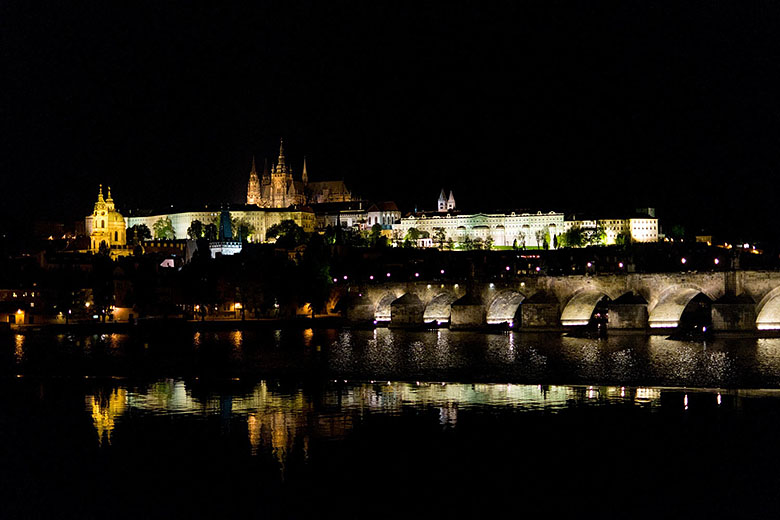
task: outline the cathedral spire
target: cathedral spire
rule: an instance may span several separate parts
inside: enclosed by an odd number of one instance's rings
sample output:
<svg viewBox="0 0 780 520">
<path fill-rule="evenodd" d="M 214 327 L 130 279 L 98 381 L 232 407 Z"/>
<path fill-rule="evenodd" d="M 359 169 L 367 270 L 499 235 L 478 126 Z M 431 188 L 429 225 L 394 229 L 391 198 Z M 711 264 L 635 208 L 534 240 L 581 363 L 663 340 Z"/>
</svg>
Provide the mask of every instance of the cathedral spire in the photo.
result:
<svg viewBox="0 0 780 520">
<path fill-rule="evenodd" d="M 98 202 L 104 202 L 104 200 L 102 188 L 102 183 L 101 185 L 100 183 L 99 188 Z"/>
<path fill-rule="evenodd" d="M 106 200 L 107 202 L 111 202 L 113 200 L 111 194 L 111 188 L 109 185 L 107 191 L 107 196 Z"/>
<path fill-rule="evenodd" d="M 257 173 L 256 168 L 256 164 L 255 157 L 253 154 L 252 161 L 252 167 L 250 173 L 251 174 L 255 174 Z"/>
<path fill-rule="evenodd" d="M 307 172 L 306 159 L 304 155 L 303 163 L 302 180 L 304 184 L 308 184 L 308 176 Z"/>
<path fill-rule="evenodd" d="M 278 164 L 280 167 L 285 165 L 285 158 L 283 146 L 283 138 L 280 138 L 280 148 L 278 160 Z"/>
</svg>

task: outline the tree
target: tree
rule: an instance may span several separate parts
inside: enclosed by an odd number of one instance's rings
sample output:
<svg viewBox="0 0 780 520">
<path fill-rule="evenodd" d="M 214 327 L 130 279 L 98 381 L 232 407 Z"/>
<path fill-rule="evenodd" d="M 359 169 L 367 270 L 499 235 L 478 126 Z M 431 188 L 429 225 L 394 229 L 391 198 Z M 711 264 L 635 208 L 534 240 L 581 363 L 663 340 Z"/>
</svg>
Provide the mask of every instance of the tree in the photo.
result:
<svg viewBox="0 0 780 520">
<path fill-rule="evenodd" d="M 417 228 L 411 227 L 407 232 L 404 238 L 404 247 L 417 247 L 417 242 L 421 237 L 421 232 Z"/>
<path fill-rule="evenodd" d="M 204 236 L 204 227 L 201 221 L 197 220 L 193 220 L 190 226 L 187 231 L 187 234 L 191 240 L 197 240 Z"/>
<path fill-rule="evenodd" d="M 130 243 L 135 245 L 140 244 L 144 240 L 152 238 L 152 234 L 150 229 L 144 224 L 138 224 L 128 228 L 126 234 Z"/>
<path fill-rule="evenodd" d="M 168 217 L 158 219 L 153 225 L 154 237 L 158 239 L 175 239 L 175 233 L 172 222 L 169 217 Z"/>
<path fill-rule="evenodd" d="M 277 224 L 272 225 L 266 232 L 266 239 L 275 239 L 277 246 L 288 248 L 293 248 L 304 243 L 307 237 L 305 231 L 292 220 L 285 220 Z"/>
<path fill-rule="evenodd" d="M 255 231 L 254 225 L 242 218 L 236 218 L 231 221 L 234 238 L 238 240 L 248 240 L 250 236 L 254 235 Z"/>
<path fill-rule="evenodd" d="M 388 244 L 387 236 L 386 238 L 382 233 L 382 226 L 377 223 L 372 226 L 369 237 L 369 242 L 372 247 L 386 247 Z"/>
<path fill-rule="evenodd" d="M 558 247 L 582 247 L 586 244 L 584 231 L 579 226 L 575 226 L 558 236 Z"/>
<path fill-rule="evenodd" d="M 110 255 L 110 248 L 106 241 L 101 241 L 99 245 L 98 254 L 99 255 L 107 257 L 111 256 Z"/>
<path fill-rule="evenodd" d="M 545 236 L 546 232 L 544 229 L 540 229 L 535 232 L 535 235 L 537 248 L 542 248 L 545 242 Z"/>
<path fill-rule="evenodd" d="M 204 233 L 203 238 L 209 241 L 216 241 L 218 238 L 218 229 L 215 223 L 209 223 L 204 228 Z"/>
<path fill-rule="evenodd" d="M 447 239 L 445 229 L 441 227 L 436 227 L 432 230 L 434 231 L 433 237 L 434 241 L 439 249 L 443 249 L 444 244 Z"/>
<path fill-rule="evenodd" d="M 606 232 L 603 226 L 599 225 L 593 230 L 588 231 L 585 235 L 584 241 L 585 245 L 604 245 L 606 242 Z"/>
<path fill-rule="evenodd" d="M 484 242 L 484 246 L 486 250 L 491 250 L 493 246 L 494 242 L 494 240 L 492 236 L 488 236 L 485 240 Z"/>
<path fill-rule="evenodd" d="M 454 248 L 454 242 L 452 238 L 450 237 L 448 237 L 444 245 L 444 248 L 447 250 L 453 250 Z"/>
</svg>

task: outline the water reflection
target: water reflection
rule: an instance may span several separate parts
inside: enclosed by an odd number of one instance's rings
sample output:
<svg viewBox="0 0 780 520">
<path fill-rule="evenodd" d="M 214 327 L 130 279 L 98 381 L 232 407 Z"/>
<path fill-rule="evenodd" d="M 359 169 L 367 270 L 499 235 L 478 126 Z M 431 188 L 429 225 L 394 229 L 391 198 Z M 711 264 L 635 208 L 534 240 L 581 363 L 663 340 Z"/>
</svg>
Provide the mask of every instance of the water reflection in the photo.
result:
<svg viewBox="0 0 780 520">
<path fill-rule="evenodd" d="M 646 388 L 525 385 L 503 384 L 459 384 L 432 382 L 400 383 L 336 383 L 309 394 L 299 387 L 291 391 L 279 389 L 276 384 L 262 381 L 249 390 L 199 394 L 193 391 L 199 384 L 165 378 L 137 389 L 113 379 L 114 387 L 107 390 L 103 387 L 85 396 L 86 410 L 90 414 L 100 445 L 111 445 L 113 431 L 122 426 L 123 417 L 133 420 L 154 416 L 189 417 L 200 421 L 217 416 L 227 427 L 222 431 L 229 435 L 230 425 L 236 421 L 244 422 L 250 455 L 270 454 L 275 458 L 283 472 L 291 453 L 298 452 L 308 461 L 311 442 L 319 439 L 330 440 L 344 439 L 361 421 L 372 415 L 392 416 L 401 414 L 404 410 L 433 412 L 440 427 L 446 429 L 457 429 L 459 416 L 468 410 L 501 407 L 523 412 L 543 411 L 554 413 L 585 402 L 592 405 L 616 403 L 656 406 L 660 404 L 661 390 Z"/>
</svg>

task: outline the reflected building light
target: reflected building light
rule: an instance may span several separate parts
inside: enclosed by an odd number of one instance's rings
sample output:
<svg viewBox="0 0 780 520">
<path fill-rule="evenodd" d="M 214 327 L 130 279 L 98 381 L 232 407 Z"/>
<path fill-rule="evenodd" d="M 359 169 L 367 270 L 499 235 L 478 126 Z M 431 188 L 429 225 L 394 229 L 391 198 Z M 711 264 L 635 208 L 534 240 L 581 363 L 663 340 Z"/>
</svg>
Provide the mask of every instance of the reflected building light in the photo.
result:
<svg viewBox="0 0 780 520">
<path fill-rule="evenodd" d="M 684 405 L 684 409 L 687 410 L 688 410 L 688 396 L 686 393 L 684 396 L 684 401 L 683 399 Z"/>
<path fill-rule="evenodd" d="M 722 404 L 722 397 L 720 393 L 718 393 L 716 398 L 718 406 Z"/>
</svg>

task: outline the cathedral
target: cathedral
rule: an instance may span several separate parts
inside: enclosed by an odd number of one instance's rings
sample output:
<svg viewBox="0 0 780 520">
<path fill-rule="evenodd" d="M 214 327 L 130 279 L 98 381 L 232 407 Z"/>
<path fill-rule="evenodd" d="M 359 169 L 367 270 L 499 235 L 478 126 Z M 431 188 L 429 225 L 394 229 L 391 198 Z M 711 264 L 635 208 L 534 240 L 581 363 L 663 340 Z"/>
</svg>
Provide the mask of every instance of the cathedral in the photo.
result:
<svg viewBox="0 0 780 520">
<path fill-rule="evenodd" d="M 261 208 L 287 208 L 294 206 L 335 202 L 349 202 L 355 200 L 343 181 L 331 181 L 309 182 L 305 158 L 304 159 L 301 180 L 294 180 L 292 168 L 287 165 L 282 140 L 277 161 L 269 170 L 266 160 L 262 177 L 258 175 L 254 158 L 249 178 L 246 204 L 255 205 Z"/>
</svg>

